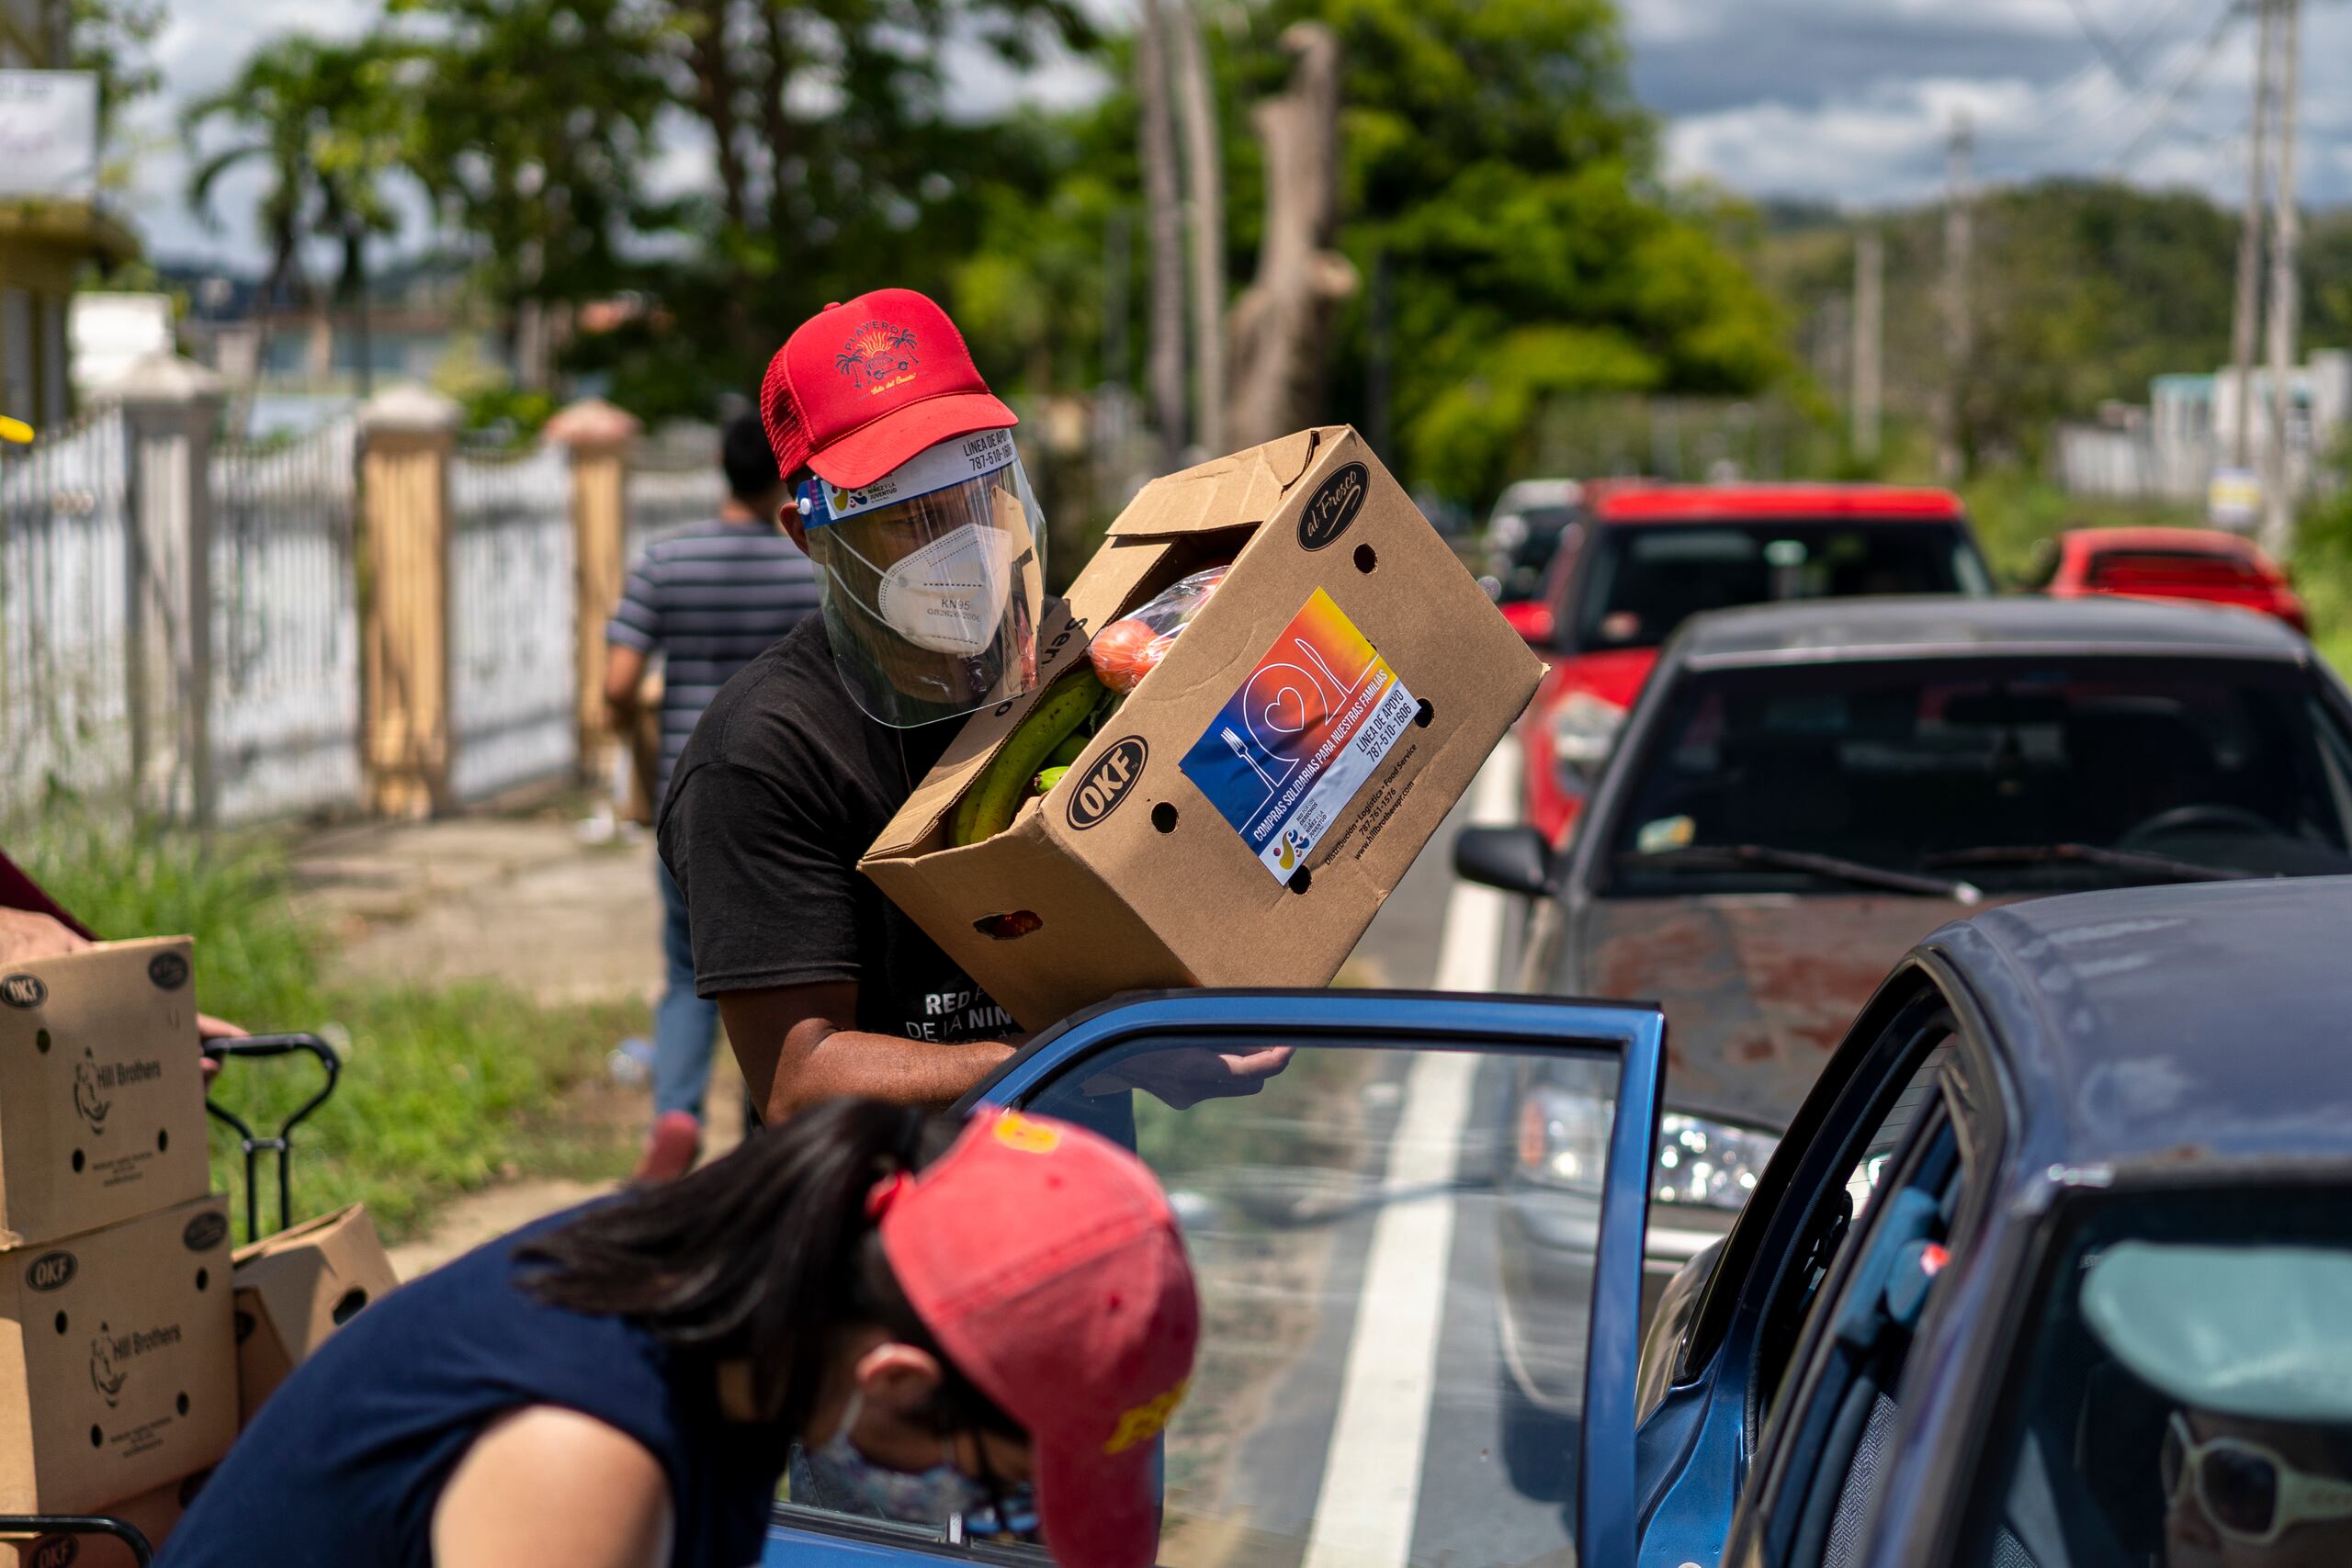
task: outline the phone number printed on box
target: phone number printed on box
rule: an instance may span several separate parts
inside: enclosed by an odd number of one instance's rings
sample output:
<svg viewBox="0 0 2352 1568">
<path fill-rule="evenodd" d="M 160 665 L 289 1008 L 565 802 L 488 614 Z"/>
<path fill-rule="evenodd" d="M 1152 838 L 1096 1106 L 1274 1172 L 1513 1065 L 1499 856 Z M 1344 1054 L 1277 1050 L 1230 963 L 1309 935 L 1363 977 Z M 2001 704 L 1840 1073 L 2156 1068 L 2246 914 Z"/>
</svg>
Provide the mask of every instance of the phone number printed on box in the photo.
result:
<svg viewBox="0 0 2352 1568">
<path fill-rule="evenodd" d="M 1418 705 L 1394 671 L 1325 592 L 1318 588 L 1180 761 L 1180 769 L 1210 799 L 1278 882 L 1288 882 L 1413 720 Z"/>
</svg>

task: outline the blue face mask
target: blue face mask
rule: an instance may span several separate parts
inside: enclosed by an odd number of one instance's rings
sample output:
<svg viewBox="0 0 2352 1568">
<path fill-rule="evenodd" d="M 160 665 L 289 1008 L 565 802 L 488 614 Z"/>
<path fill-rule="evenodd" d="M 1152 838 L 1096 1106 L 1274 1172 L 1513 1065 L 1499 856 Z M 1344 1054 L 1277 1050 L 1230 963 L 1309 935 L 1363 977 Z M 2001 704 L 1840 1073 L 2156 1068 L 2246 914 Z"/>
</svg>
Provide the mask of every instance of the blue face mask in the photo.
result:
<svg viewBox="0 0 2352 1568">
<path fill-rule="evenodd" d="M 970 1521 L 984 1514 L 994 1519 L 989 1489 L 953 1464 L 944 1438 L 941 1463 L 919 1472 L 905 1472 L 880 1465 L 857 1450 L 850 1435 L 862 1410 L 862 1394 L 854 1394 L 833 1436 L 814 1450 L 804 1450 L 804 1459 L 824 1495 L 823 1505 L 842 1511 L 907 1522 L 944 1527 L 957 1517 Z"/>
</svg>

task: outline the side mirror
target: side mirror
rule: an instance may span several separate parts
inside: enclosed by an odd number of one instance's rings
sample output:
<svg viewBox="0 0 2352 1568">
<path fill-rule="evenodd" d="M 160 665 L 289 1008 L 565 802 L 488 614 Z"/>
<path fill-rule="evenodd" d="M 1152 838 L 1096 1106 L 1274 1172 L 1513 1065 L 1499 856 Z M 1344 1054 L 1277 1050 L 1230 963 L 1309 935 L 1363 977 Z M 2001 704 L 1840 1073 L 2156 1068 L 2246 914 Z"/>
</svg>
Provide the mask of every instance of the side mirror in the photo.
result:
<svg viewBox="0 0 2352 1568">
<path fill-rule="evenodd" d="M 1547 897 L 1553 890 L 1554 856 L 1542 835 L 1532 827 L 1471 826 L 1460 830 L 1454 844 L 1454 869 L 1464 880 L 1510 893 L 1532 897 Z"/>
<path fill-rule="evenodd" d="M 1500 606 L 1506 620 L 1531 647 L 1538 650 L 1549 650 L 1553 647 L 1555 627 L 1553 611 L 1548 604 L 1539 600 L 1512 602 Z"/>
</svg>

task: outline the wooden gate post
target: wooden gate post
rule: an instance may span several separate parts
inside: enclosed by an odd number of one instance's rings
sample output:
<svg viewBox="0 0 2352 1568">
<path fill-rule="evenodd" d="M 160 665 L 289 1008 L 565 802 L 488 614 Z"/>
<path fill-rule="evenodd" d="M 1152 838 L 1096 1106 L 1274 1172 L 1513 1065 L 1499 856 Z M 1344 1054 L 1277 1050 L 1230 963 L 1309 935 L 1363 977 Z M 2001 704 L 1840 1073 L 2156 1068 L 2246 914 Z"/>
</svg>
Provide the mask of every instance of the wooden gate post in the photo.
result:
<svg viewBox="0 0 2352 1568">
<path fill-rule="evenodd" d="M 418 818 L 449 807 L 450 692 L 448 607 L 450 542 L 447 474 L 461 412 L 454 401 L 418 384 L 400 384 L 376 394 L 360 410 L 363 592 L 363 763 L 369 808 L 382 815 Z"/>
<path fill-rule="evenodd" d="M 577 712 L 577 768 L 582 782 L 593 784 L 605 781 L 604 760 L 608 731 L 603 702 L 606 622 L 619 603 L 625 573 L 627 451 L 640 427 L 636 417 L 603 400 L 594 398 L 570 404 L 548 420 L 542 436 L 569 447 L 571 476 L 571 509 L 575 547 Z"/>
</svg>

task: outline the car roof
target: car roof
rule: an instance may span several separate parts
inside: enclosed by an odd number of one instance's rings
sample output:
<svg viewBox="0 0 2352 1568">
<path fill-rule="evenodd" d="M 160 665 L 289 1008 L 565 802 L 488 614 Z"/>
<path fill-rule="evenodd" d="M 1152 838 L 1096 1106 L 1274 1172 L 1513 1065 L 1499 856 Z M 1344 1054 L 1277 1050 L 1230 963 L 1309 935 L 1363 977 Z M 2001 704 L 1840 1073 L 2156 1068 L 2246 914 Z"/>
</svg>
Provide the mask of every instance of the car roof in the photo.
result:
<svg viewBox="0 0 2352 1568">
<path fill-rule="evenodd" d="M 2077 1168 L 2158 1161 L 2170 1168 L 2209 1161 L 2352 1157 L 2352 1058 L 2345 1051 L 2344 933 L 2352 930 L 2352 877 L 2272 879 L 2151 886 L 2039 899 L 1984 911 L 1929 936 L 1922 950 L 1941 953 L 1958 967 L 1992 1028 L 1996 1049 L 2014 1077 L 2018 1164 L 2032 1174 L 2058 1160 Z"/>
<path fill-rule="evenodd" d="M 2249 561 L 2263 560 L 2262 553 L 2253 541 L 2218 530 L 2178 527 L 2141 526 L 2069 530 L 2059 536 L 2068 547 L 2087 555 L 2113 552 L 2154 552 L 2209 555 Z"/>
<path fill-rule="evenodd" d="M 1702 613 L 1683 624 L 1667 657 L 1677 664 L 1714 666 L 2017 652 L 2205 653 L 2301 660 L 2307 645 L 2283 623 L 2227 606 L 2113 597 L 2064 600 L 2035 596 L 1984 597 L 1921 595 L 1787 601 Z"/>
<path fill-rule="evenodd" d="M 1955 521 L 1965 515 L 1959 497 L 1948 491 L 1931 488 L 1856 484 L 1783 483 L 1662 484 L 1631 481 L 1588 489 L 1595 518 L 1601 523 L 1752 520 L 1782 517 L 1793 519 L 1872 518 L 1897 521 Z"/>
</svg>

